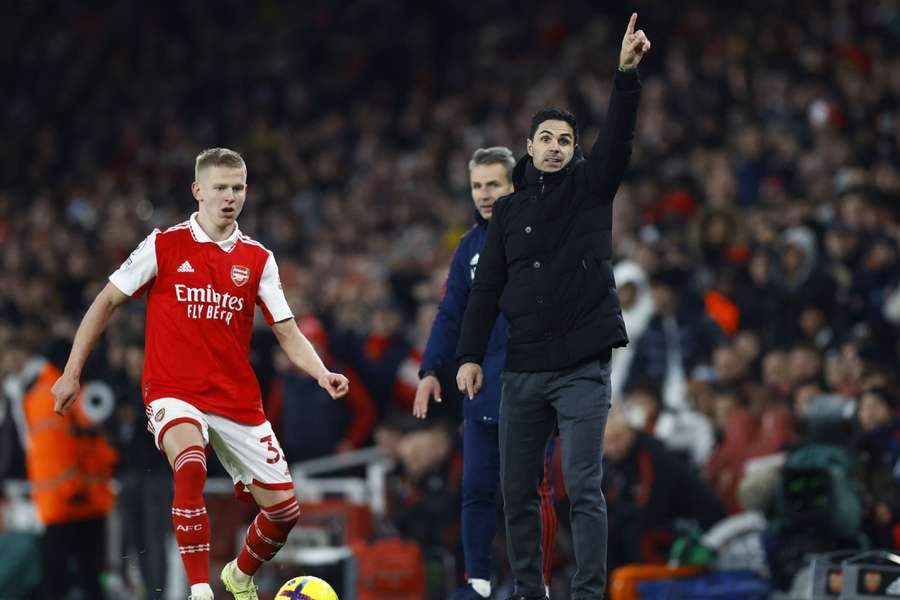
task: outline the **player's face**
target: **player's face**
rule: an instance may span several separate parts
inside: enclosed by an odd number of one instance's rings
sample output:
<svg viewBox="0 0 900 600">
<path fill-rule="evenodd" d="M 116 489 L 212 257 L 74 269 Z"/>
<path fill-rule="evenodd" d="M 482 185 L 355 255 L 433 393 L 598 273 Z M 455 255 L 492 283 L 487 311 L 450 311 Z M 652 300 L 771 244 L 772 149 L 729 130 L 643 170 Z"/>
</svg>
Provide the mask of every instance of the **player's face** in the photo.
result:
<svg viewBox="0 0 900 600">
<path fill-rule="evenodd" d="M 199 206 L 199 210 L 207 221 L 220 228 L 226 228 L 236 220 L 241 212 L 246 198 L 247 185 L 246 180 L 247 174 L 244 168 L 213 166 L 205 169 L 199 173 L 199 181 L 195 182 L 192 189 Z"/>
<path fill-rule="evenodd" d="M 534 135 L 534 139 L 527 139 L 527 153 L 532 156 L 535 167 L 541 171 L 548 172 L 555 172 L 564 168 L 571 160 L 574 154 L 575 145 L 574 131 L 570 124 L 562 120 L 551 119 L 543 122 L 539 125 Z"/>
<path fill-rule="evenodd" d="M 497 199 L 514 191 L 507 170 L 502 164 L 495 163 L 484 165 L 476 165 L 470 172 L 470 190 L 476 209 L 483 218 L 490 220 L 492 213 L 492 205 Z"/>
</svg>

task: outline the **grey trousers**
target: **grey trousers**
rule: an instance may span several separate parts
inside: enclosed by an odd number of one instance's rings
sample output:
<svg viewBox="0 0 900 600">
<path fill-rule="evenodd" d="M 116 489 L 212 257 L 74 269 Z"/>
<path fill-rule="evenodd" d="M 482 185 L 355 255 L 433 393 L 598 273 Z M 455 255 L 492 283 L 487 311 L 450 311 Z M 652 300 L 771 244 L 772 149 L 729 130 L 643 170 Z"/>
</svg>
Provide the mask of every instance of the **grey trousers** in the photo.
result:
<svg viewBox="0 0 900 600">
<path fill-rule="evenodd" d="M 601 489 L 603 437 L 610 404 L 610 364 L 608 360 L 595 360 L 566 370 L 542 372 L 503 372 L 499 430 L 501 485 L 505 508 L 508 554 L 517 594 L 542 599 L 545 594 L 542 572 L 541 542 L 542 528 L 538 489 L 543 473 L 545 448 L 558 423 L 561 439 L 561 458 L 565 484 L 570 503 L 570 517 L 577 568 L 572 580 L 571 595 L 572 600 L 598 600 L 603 598 L 606 583 L 607 531 L 606 503 Z"/>
</svg>

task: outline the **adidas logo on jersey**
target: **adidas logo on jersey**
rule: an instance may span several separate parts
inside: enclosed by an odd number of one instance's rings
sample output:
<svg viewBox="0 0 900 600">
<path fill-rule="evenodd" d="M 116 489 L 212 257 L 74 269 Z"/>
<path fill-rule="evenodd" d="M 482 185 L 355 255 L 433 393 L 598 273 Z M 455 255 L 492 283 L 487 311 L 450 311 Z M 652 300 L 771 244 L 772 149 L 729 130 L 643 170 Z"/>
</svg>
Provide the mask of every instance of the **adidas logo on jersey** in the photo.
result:
<svg viewBox="0 0 900 600">
<path fill-rule="evenodd" d="M 189 262 L 186 260 L 178 267 L 177 272 L 182 273 L 193 273 L 194 269 Z"/>
</svg>

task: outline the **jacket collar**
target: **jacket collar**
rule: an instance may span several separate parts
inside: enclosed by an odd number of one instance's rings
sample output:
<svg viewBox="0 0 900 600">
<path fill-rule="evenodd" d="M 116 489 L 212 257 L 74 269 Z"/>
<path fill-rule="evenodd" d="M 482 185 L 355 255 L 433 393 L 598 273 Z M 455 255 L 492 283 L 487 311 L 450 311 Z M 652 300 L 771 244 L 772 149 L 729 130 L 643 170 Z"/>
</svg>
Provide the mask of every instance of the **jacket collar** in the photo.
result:
<svg viewBox="0 0 900 600">
<path fill-rule="evenodd" d="M 580 147 L 581 146 L 577 146 L 572 159 L 565 167 L 559 171 L 551 173 L 538 170 L 533 163 L 532 157 L 526 154 L 518 162 L 513 172 L 513 180 L 515 189 L 518 190 L 536 186 L 543 184 L 548 184 L 554 186 L 561 182 L 571 170 L 575 164 L 585 159 Z"/>
<path fill-rule="evenodd" d="M 476 225 L 482 227 L 486 229 L 489 223 L 489 221 L 483 217 L 482 217 L 480 213 L 477 209 L 473 209 L 473 214 Z"/>
</svg>

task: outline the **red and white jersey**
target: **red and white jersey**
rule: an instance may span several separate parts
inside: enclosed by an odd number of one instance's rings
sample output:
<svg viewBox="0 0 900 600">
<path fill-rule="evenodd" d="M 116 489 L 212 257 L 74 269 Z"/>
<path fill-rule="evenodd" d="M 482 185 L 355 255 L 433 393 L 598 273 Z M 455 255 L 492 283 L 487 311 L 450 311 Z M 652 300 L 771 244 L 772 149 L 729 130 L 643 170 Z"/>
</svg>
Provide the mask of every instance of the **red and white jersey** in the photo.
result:
<svg viewBox="0 0 900 600">
<path fill-rule="evenodd" d="M 109 278 L 110 282 L 127 295 L 135 297 L 148 293 L 144 368 L 142 380 L 142 395 L 146 405 L 159 398 L 173 397 L 188 402 L 202 411 L 217 414 L 241 423 L 256 425 L 265 421 L 259 384 L 248 360 L 255 306 L 259 304 L 269 325 L 293 317 L 283 293 L 276 263 L 272 253 L 259 243 L 242 234 L 236 226 L 233 234 L 225 241 L 215 242 L 201 229 L 195 212 L 189 220 L 164 231 L 154 230 Z"/>
</svg>

